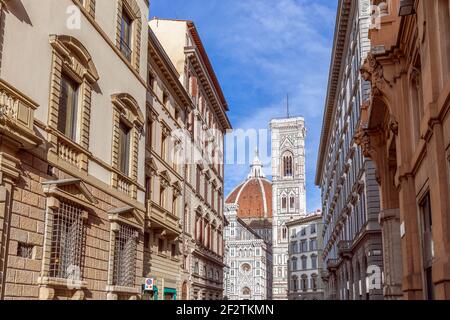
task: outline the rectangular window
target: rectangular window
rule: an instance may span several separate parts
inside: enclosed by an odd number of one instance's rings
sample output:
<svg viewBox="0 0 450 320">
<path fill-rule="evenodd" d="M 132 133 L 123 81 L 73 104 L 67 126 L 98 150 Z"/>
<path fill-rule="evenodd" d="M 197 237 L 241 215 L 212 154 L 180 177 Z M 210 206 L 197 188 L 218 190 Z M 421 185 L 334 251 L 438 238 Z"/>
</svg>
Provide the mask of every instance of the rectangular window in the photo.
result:
<svg viewBox="0 0 450 320">
<path fill-rule="evenodd" d="M 136 257 L 137 246 L 136 237 L 137 230 L 127 225 L 121 224 L 119 230 L 116 234 L 115 239 L 114 261 L 113 276 L 113 284 L 117 286 L 130 287 L 134 287 L 135 283 Z"/>
<path fill-rule="evenodd" d="M 71 140 L 76 141 L 77 136 L 78 106 L 79 84 L 74 81 L 62 73 L 61 84 L 61 89 L 59 102 L 58 121 L 58 130 Z"/>
<path fill-rule="evenodd" d="M 126 58 L 127 60 L 131 62 L 132 51 L 131 47 L 132 43 L 132 23 L 133 23 L 132 19 L 126 10 L 122 10 L 121 32 L 120 43 L 120 49 L 122 53 Z"/>
<path fill-rule="evenodd" d="M 162 253 L 160 254 L 164 253 L 164 240 L 160 238 L 158 238 L 158 253 Z"/>
<path fill-rule="evenodd" d="M 68 202 L 61 202 L 58 211 L 54 213 L 53 219 L 53 223 L 50 260 L 50 270 L 49 268 L 50 277 L 65 279 L 69 278 L 75 270 L 73 268 L 81 268 L 82 254 L 82 250 L 84 235 L 83 214 L 83 210 L 78 206 Z"/>
<path fill-rule="evenodd" d="M 165 198 L 166 200 L 165 196 L 166 190 L 163 186 L 160 186 L 160 199 L 159 203 L 161 207 L 165 208 L 166 203 Z"/>
<path fill-rule="evenodd" d="M 171 247 L 171 257 L 174 258 L 177 256 L 177 249 L 176 244 L 172 244 Z"/>
<path fill-rule="evenodd" d="M 119 170 L 124 174 L 129 176 L 130 158 L 131 135 L 131 129 L 126 125 L 122 121 L 119 124 L 119 145 L 118 166 Z"/>
<path fill-rule="evenodd" d="M 146 176 L 145 183 L 145 194 L 146 202 L 151 201 L 152 191 L 152 177 L 148 176 Z"/>
<path fill-rule="evenodd" d="M 161 150 L 161 158 L 166 161 L 167 161 L 167 135 L 163 134 L 162 133 Z"/>
<path fill-rule="evenodd" d="M 434 244 L 432 234 L 432 223 L 431 200 L 429 192 L 425 197 L 420 204 L 420 206 L 422 217 L 422 234 L 423 252 L 423 256 L 424 272 L 427 286 L 426 291 L 428 301 L 429 300 L 433 300 L 435 296 L 434 293 L 434 284 L 432 278 L 432 267 L 434 256 Z"/>
<path fill-rule="evenodd" d="M 152 148 L 153 144 L 153 120 L 150 118 L 148 118 L 147 121 L 147 132 L 146 139 L 147 147 Z"/>
<path fill-rule="evenodd" d="M 144 234 L 144 248 L 146 249 L 150 249 L 150 233 L 146 232 Z"/>
</svg>

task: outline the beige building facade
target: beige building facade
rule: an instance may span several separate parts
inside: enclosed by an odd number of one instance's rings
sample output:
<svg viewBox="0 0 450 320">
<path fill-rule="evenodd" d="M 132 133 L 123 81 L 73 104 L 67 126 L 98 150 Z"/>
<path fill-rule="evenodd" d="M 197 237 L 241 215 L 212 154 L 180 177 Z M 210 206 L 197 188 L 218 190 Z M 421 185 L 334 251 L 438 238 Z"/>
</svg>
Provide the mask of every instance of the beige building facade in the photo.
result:
<svg viewBox="0 0 450 320">
<path fill-rule="evenodd" d="M 383 2 L 385 10 L 380 22 L 380 28 L 371 30 L 372 51 L 361 70 L 363 77 L 372 84 L 371 96 L 362 107 L 361 122 L 357 138 L 366 156 L 374 160 L 381 196 L 381 211 L 379 217 L 383 236 L 384 282 L 383 286 L 385 298 L 394 299 L 450 299 L 450 244 L 449 240 L 450 184 L 450 129 L 449 114 L 450 102 L 450 0 L 424 1 L 405 1 L 393 0 L 373 3 L 379 5 Z"/>
<path fill-rule="evenodd" d="M 225 224 L 223 203 L 224 169 L 223 163 L 224 151 L 224 134 L 231 126 L 226 114 L 228 106 L 218 81 L 193 21 L 154 19 L 150 23 L 151 28 L 178 72 L 180 81 L 191 98 L 194 108 L 187 113 L 183 137 L 183 154 L 179 154 L 183 159 L 185 182 L 183 228 L 181 240 L 182 272 L 181 276 L 182 298 L 193 300 L 217 300 L 223 298 L 223 283 L 224 253 L 223 232 Z"/>
<path fill-rule="evenodd" d="M 28 298 L 33 299 L 137 299 L 141 293 L 145 212 L 144 161 L 145 141 L 142 136 L 146 101 L 147 47 L 147 17 L 149 2 L 141 0 L 96 1 L 3 1 L 1 16 L 0 115 L 0 231 L 1 242 L 0 263 L 0 299 Z"/>
<path fill-rule="evenodd" d="M 164 41 L 148 28 L 148 0 L 81 1 L 75 0 L 11 1 L 0 1 L 0 287 L 0 299 L 152 299 L 156 300 L 194 299 L 220 299 L 222 294 L 223 244 L 223 134 L 230 126 L 226 113 L 226 103 L 205 51 L 189 22 L 184 33 L 192 36 L 192 51 L 186 54 L 186 63 L 198 81 L 188 78 L 164 46 Z M 206 152 L 199 152 L 201 162 L 186 166 L 184 155 L 193 152 L 185 140 L 198 143 L 197 151 L 206 150 L 202 134 L 210 129 L 217 147 L 210 155 L 218 161 L 208 164 Z M 201 108 L 193 92 L 203 93 L 204 103 Z M 145 290 L 143 285 L 148 278 L 154 283 Z"/>
</svg>

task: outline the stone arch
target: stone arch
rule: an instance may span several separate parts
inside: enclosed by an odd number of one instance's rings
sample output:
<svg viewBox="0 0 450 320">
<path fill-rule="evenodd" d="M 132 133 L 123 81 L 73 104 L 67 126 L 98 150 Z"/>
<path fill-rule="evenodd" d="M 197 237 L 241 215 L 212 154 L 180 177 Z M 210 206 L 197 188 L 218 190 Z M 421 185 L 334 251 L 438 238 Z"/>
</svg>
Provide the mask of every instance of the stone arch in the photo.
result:
<svg viewBox="0 0 450 320">
<path fill-rule="evenodd" d="M 96 68 L 91 55 L 81 42 L 73 36 L 63 35 L 50 35 L 50 41 L 51 45 L 61 54 L 67 58 L 71 56 L 75 57 L 85 69 L 85 73 L 90 76 L 89 79 L 91 83 L 95 82 L 99 80 L 99 75 Z"/>
<path fill-rule="evenodd" d="M 181 296 L 181 300 L 185 300 L 184 301 L 188 300 L 189 296 L 188 294 L 189 286 L 187 282 L 188 281 L 184 281 L 182 285 Z"/>
</svg>

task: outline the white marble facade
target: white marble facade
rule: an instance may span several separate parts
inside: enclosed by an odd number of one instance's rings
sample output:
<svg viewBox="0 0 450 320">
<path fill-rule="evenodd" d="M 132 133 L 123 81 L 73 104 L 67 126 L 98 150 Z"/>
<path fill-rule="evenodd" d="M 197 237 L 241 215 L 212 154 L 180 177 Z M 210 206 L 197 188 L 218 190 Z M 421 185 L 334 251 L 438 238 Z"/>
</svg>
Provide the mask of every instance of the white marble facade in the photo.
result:
<svg viewBox="0 0 450 320">
<path fill-rule="evenodd" d="M 230 300 L 270 300 L 272 295 L 271 288 L 271 262 L 272 258 L 269 244 L 264 241 L 254 230 L 247 226 L 245 222 L 238 217 L 238 210 L 239 206 L 236 204 L 226 204 L 225 210 L 225 214 L 228 224 L 225 228 L 225 264 L 227 267 L 225 270 L 225 280 L 224 297 Z"/>
<path fill-rule="evenodd" d="M 283 300 L 288 299 L 288 251 L 289 243 L 288 230 L 286 224 L 288 222 L 306 216 L 305 155 L 305 139 L 306 133 L 304 117 L 294 117 L 296 118 L 278 119 L 272 120 L 270 124 L 272 135 L 272 192 L 273 200 L 272 204 L 273 208 L 273 241 L 272 245 L 273 261 L 273 300 Z"/>
</svg>

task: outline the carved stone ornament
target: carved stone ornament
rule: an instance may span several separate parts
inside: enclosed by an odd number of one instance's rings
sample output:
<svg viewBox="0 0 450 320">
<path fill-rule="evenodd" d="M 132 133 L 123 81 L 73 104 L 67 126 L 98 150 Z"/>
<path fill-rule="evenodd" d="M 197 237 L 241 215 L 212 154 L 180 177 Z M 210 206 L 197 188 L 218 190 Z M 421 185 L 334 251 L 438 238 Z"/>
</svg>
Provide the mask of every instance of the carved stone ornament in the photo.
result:
<svg viewBox="0 0 450 320">
<path fill-rule="evenodd" d="M 378 62 L 373 54 L 369 53 L 364 64 L 361 69 L 361 73 L 364 80 L 371 82 L 372 86 L 372 92 L 373 96 L 380 96 L 386 84 L 390 87 L 392 86 L 390 82 L 385 79 L 384 75 L 383 66 Z"/>
</svg>

